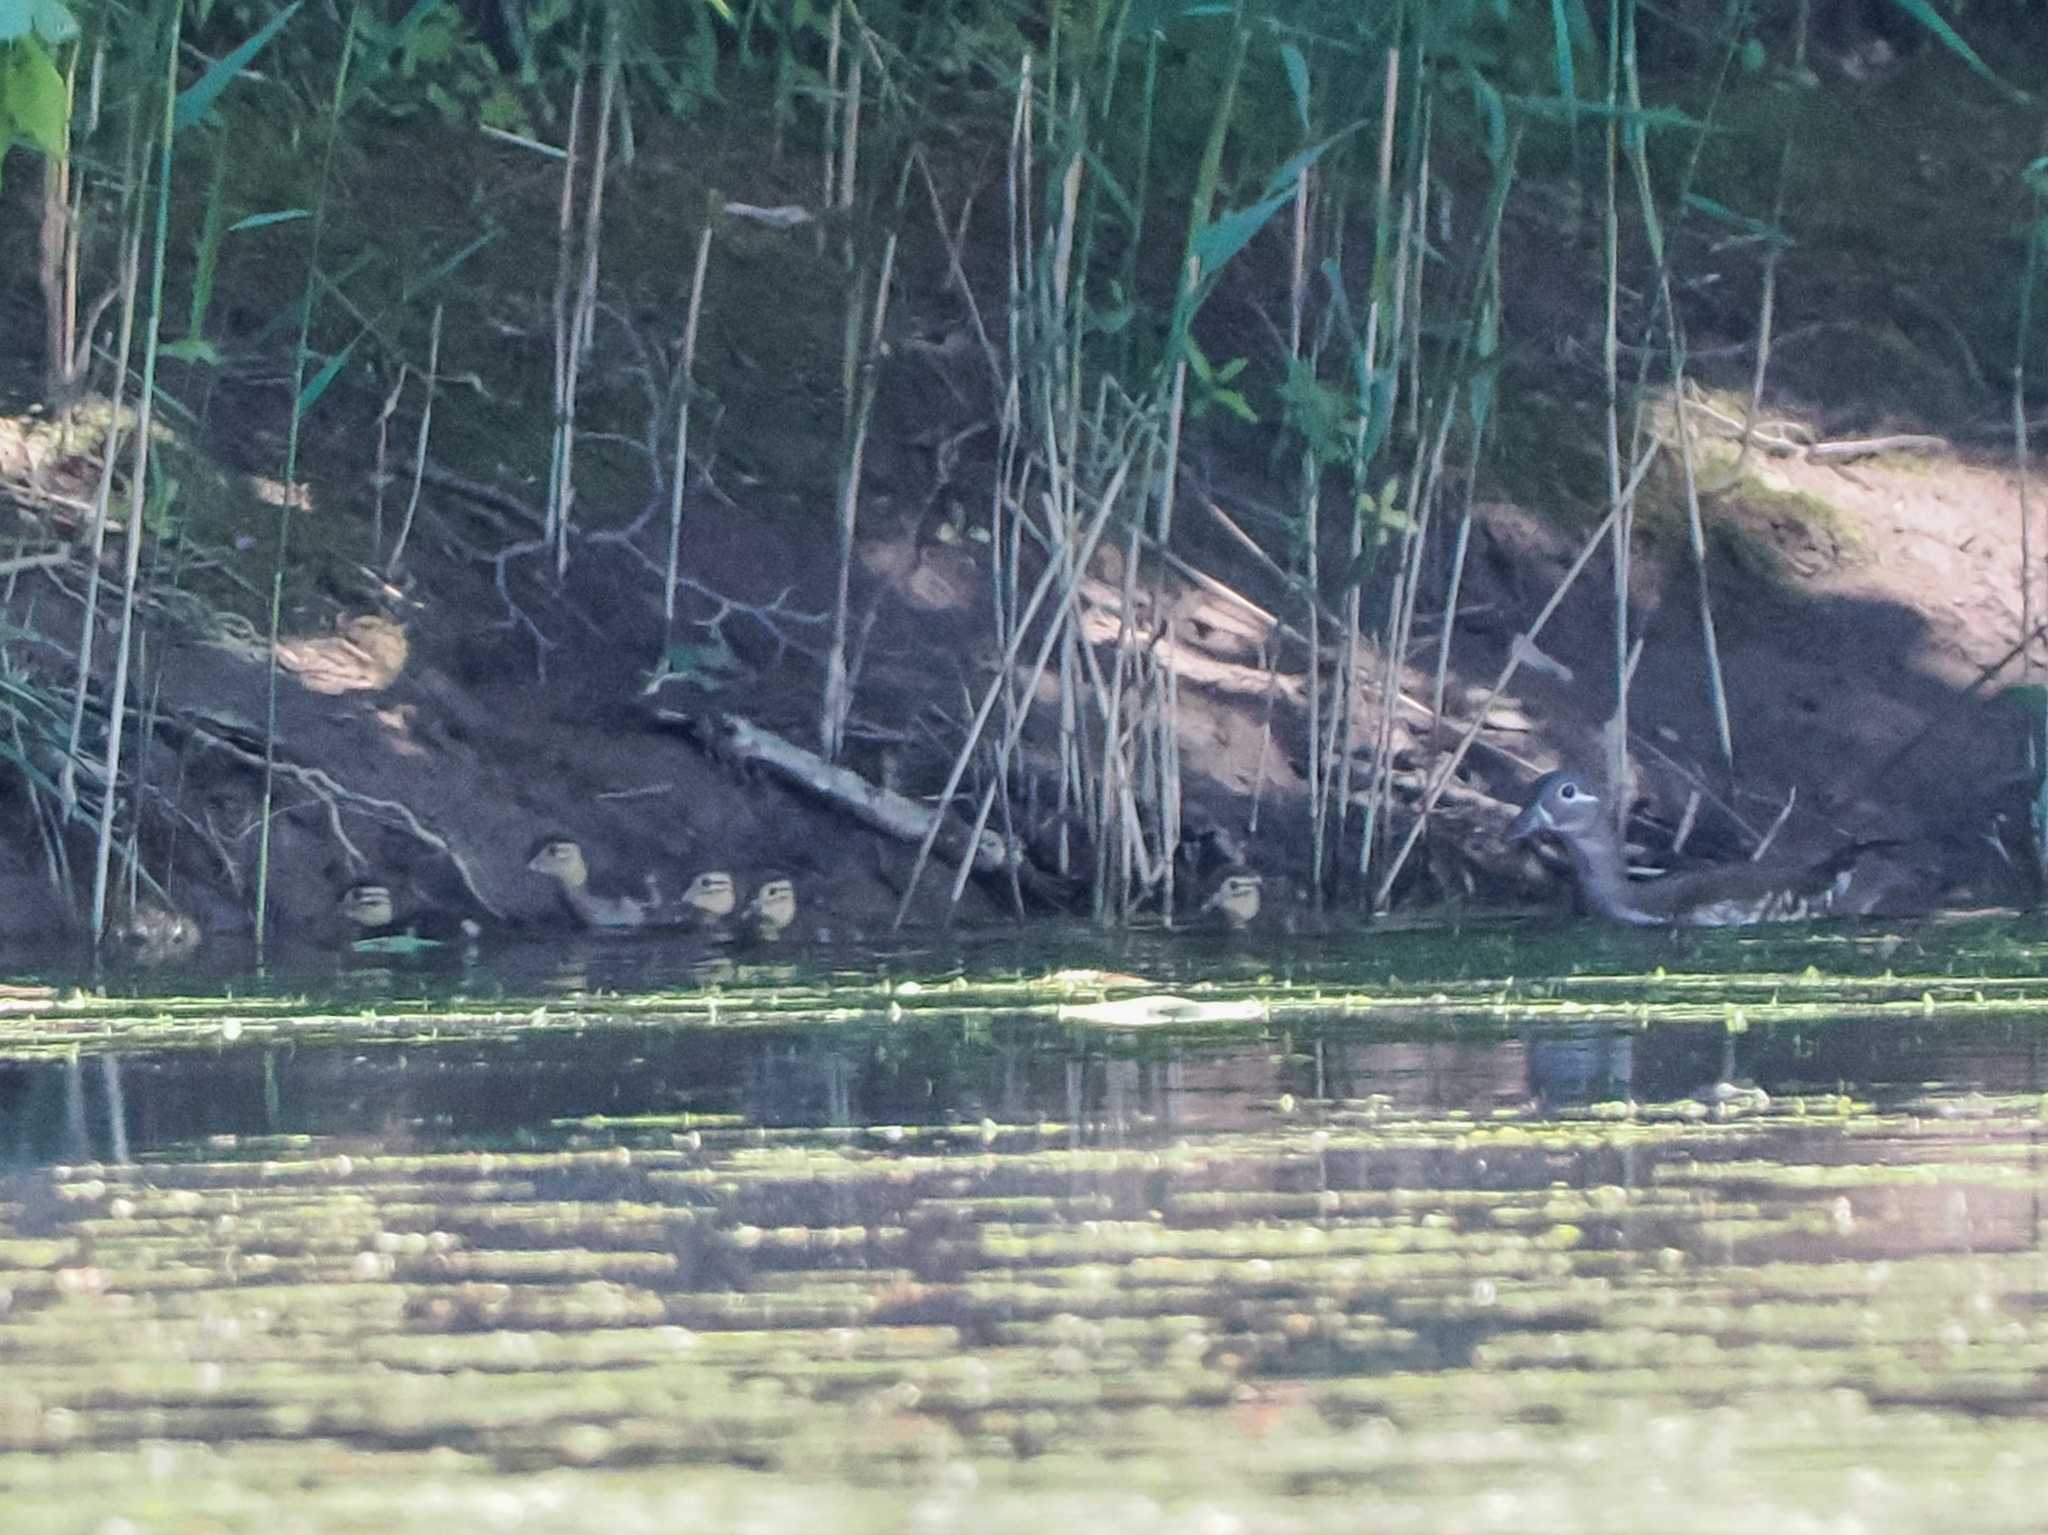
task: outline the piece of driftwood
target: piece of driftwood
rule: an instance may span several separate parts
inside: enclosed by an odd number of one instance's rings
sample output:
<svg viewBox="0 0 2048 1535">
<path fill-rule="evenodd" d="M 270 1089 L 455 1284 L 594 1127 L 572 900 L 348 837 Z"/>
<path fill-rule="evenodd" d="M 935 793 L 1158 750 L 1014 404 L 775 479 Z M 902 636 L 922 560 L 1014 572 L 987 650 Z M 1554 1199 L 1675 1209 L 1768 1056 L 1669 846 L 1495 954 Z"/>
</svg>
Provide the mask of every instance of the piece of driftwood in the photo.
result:
<svg viewBox="0 0 2048 1535">
<path fill-rule="evenodd" d="M 877 784 L 740 716 L 723 712 L 697 713 L 657 708 L 654 718 L 685 730 L 717 758 L 737 768 L 761 767 L 891 838 L 919 845 L 936 819 L 941 823 L 936 847 L 956 859 L 967 845 L 967 828 L 947 813 Z M 973 867 L 978 874 L 1006 878 L 1014 871 L 1022 887 L 1037 898 L 1064 906 L 1072 894 L 1063 882 L 1011 852 L 993 831 L 983 831 L 973 845 Z"/>
</svg>

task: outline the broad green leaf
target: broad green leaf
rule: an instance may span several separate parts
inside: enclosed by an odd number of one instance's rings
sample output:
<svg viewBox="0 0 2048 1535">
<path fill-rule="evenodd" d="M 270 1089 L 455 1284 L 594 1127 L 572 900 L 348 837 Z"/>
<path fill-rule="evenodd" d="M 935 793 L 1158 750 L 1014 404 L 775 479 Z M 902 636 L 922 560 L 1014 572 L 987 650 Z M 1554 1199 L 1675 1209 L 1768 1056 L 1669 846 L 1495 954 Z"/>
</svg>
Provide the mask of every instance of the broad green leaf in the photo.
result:
<svg viewBox="0 0 2048 1535">
<path fill-rule="evenodd" d="M 202 338 L 187 338 L 182 340 L 159 346 L 159 357 L 167 359 L 216 366 L 221 362 L 217 347 L 211 342 Z"/>
<path fill-rule="evenodd" d="M 29 0 L 0 0 L 0 43 L 10 43 L 28 35 L 32 26 L 31 5 Z"/>
<path fill-rule="evenodd" d="M 1300 48 L 1291 42 L 1281 46 L 1281 58 L 1296 107 L 1298 120 L 1304 133 L 1311 131 L 1310 114 L 1310 84 L 1307 64 Z"/>
<path fill-rule="evenodd" d="M 197 82 L 179 93 L 174 112 L 174 132 L 182 131 L 202 119 L 227 86 L 297 13 L 304 0 L 294 1 L 230 53 L 210 66 Z"/>
<path fill-rule="evenodd" d="M 1597 101 L 1569 101 L 1556 97 L 1515 94 L 1502 97 L 1506 103 L 1535 117 L 1570 121 L 1574 116 L 1598 119 L 1613 118 L 1628 127 L 1645 131 L 1676 129 L 1698 134 L 1708 131 L 1707 124 L 1680 111 L 1670 108 L 1634 108 Z"/>
<path fill-rule="evenodd" d="M 1468 65 L 1465 70 L 1477 109 L 1485 128 L 1485 152 L 1490 165 L 1499 166 L 1506 155 L 1507 133 L 1505 110 L 1499 91 L 1479 73 Z"/>
<path fill-rule="evenodd" d="M 2028 93 L 2008 84 L 1997 76 L 1926 0 L 1892 0 L 1892 4 L 1910 15 L 1983 78 L 1997 86 L 2015 100 L 2023 102 L 2029 100 Z"/>
<path fill-rule="evenodd" d="M 1209 397 L 1248 424 L 1257 425 L 1259 420 L 1257 414 L 1239 391 L 1228 389 L 1216 391 Z"/>
<path fill-rule="evenodd" d="M 1684 199 L 1684 205 L 1741 232 L 1749 238 L 1782 247 L 1789 247 L 1793 242 L 1783 230 L 1739 212 L 1719 202 L 1696 193 L 1688 192 Z"/>
<path fill-rule="evenodd" d="M 1551 0 L 1555 76 L 1560 98 L 1575 108 L 1576 102 L 1575 70 L 1570 22 L 1566 10 L 1566 0 Z"/>
<path fill-rule="evenodd" d="M 339 352 L 332 356 L 302 391 L 296 409 L 299 416 L 303 417 L 311 411 L 346 363 L 361 336 L 360 334 Z"/>
<path fill-rule="evenodd" d="M 1259 201 L 1213 220 L 1198 233 L 1193 244 L 1204 278 L 1213 275 L 1242 249 L 1276 213 L 1294 197 L 1299 173 L 1319 160 L 1326 151 L 1363 127 L 1362 121 L 1353 123 L 1326 139 L 1297 153 L 1274 173 Z"/>
<path fill-rule="evenodd" d="M 249 215 L 228 226 L 227 233 L 234 233 L 266 227 L 277 224 L 303 219 L 310 215 L 307 209 L 289 209 Z"/>
<path fill-rule="evenodd" d="M 0 147 L 8 136 L 26 142 L 47 156 L 64 152 L 68 119 L 68 99 L 63 79 L 42 47 L 34 38 L 23 38 L 0 52 L 0 119 L 8 123 L 9 133 L 0 137 Z"/>
<path fill-rule="evenodd" d="M 1093 185 L 1108 196 L 1128 225 L 1135 227 L 1139 222 L 1135 205 L 1120 181 L 1091 148 L 1085 154 L 1086 161 L 1094 177 Z"/>
</svg>

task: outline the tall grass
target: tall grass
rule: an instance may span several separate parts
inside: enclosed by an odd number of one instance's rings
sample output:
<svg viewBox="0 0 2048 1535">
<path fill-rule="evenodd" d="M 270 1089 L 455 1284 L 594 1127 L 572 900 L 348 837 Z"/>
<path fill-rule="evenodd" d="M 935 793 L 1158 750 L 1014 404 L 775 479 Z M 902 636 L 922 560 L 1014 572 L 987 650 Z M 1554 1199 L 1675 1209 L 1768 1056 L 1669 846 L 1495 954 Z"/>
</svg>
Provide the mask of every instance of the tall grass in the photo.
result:
<svg viewBox="0 0 2048 1535">
<path fill-rule="evenodd" d="M 322 242 L 328 215 L 333 165 L 346 100 L 360 7 L 351 5 L 327 108 L 321 164 L 312 204 L 311 229 L 291 369 L 292 389 L 282 476 L 284 491 L 279 503 L 269 601 L 266 655 L 262 779 L 252 928 L 260 964 L 268 936 L 272 836 L 276 778 L 279 707 L 279 656 L 293 509 L 297 496 L 301 434 L 306 414 L 331 383 L 348 352 L 331 357 L 310 382 L 307 377 L 316 312 L 324 278 L 321 268 Z"/>
<path fill-rule="evenodd" d="M 905 284 L 912 177 L 944 243 L 952 316 L 970 327 L 985 389 L 987 645 L 959 679 L 964 695 L 940 802 L 1073 882 L 1102 922 L 1190 909 L 1182 844 L 1193 593 L 1258 615 L 1266 700 L 1299 695 L 1302 717 L 1272 727 L 1303 764 L 1299 816 L 1250 818 L 1314 898 L 1387 904 L 1486 714 L 1451 690 L 1473 655 L 1461 626 L 1480 489 L 1517 400 L 1514 217 L 1532 160 L 1598 220 L 1598 254 L 1576 274 L 1596 321 L 1602 483 L 1590 498 L 1602 532 L 1572 577 L 1605 555 L 1607 771 L 1618 790 L 1630 780 L 1631 682 L 1645 639 L 1633 610 L 1637 499 L 1656 440 L 1648 406 L 1668 382 L 1717 753 L 1729 778 L 1737 760 L 1706 559 L 1710 496 L 1692 456 L 1679 230 L 1747 20 L 1735 6 L 1690 120 L 1644 99 L 1634 0 L 1507 8 L 1429 0 L 1375 6 L 1092 2 L 1053 10 L 1025 54 L 1015 16 L 956 0 L 801 9 L 758 0 L 733 19 L 738 51 L 641 35 L 631 7 L 591 0 L 534 17 L 526 106 L 561 142 L 552 272 L 530 296 L 548 315 L 548 462 L 537 525 L 517 530 L 558 596 L 587 516 L 577 497 L 579 446 L 608 437 L 594 327 L 619 288 L 605 237 L 608 187 L 640 173 L 630 148 L 649 112 L 705 113 L 718 69 L 759 72 L 776 162 L 800 154 L 818 241 L 845 274 L 835 337 L 840 434 L 818 528 L 834 588 L 815 696 L 823 755 L 839 757 L 853 722 L 864 645 L 887 591 L 859 589 L 872 445 L 906 329 L 937 302 Z M 121 632 L 113 664 L 93 894 L 95 932 L 105 917 L 166 286 L 175 164 L 212 184 L 190 295 L 195 341 L 221 248 L 226 146 L 178 137 L 251 56 L 211 66 L 179 97 L 176 7 L 157 11 L 149 123 L 130 113 L 124 173 L 77 173 L 68 143 L 49 156 L 43 200 L 46 333 L 60 373 L 83 354 L 79 231 L 98 218 L 120 312 L 117 399 L 140 326 L 139 418 L 129 457 Z M 342 276 L 327 269 L 337 154 L 354 148 L 351 76 L 392 39 L 349 10 L 336 57 L 314 47 L 279 67 L 292 89 L 332 68 L 314 130 L 321 144 L 292 350 L 291 408 L 269 586 L 263 803 L 256 860 L 256 933 L 267 934 L 279 708 L 277 665 L 307 413 L 337 380 L 354 344 L 331 346 Z M 716 395 L 722 352 L 699 342 L 747 321 L 711 308 L 705 273 L 728 254 L 717 200 L 691 234 L 675 398 L 645 435 L 665 502 L 622 531 L 660 588 L 663 645 L 674 646 L 691 580 L 685 513 L 697 402 Z M 433 306 L 425 364 L 399 357 L 379 422 L 373 564 L 393 573 L 432 521 L 421 494 L 440 384 L 472 359 L 461 303 L 420 283 L 402 295 L 416 334 Z M 382 547 L 386 433 L 413 375 L 425 377 L 407 502 L 391 549 Z M 68 755 L 85 745 L 106 516 L 118 477 L 110 451 L 99 490 Z M 1783 208 L 1741 230 L 1765 252 L 1755 397 L 1764 389 Z M 92 7 L 90 40 L 63 57 L 66 93 L 94 98 L 112 10 Z M 968 232 L 980 165 L 1002 191 L 1001 237 Z M 1203 540 L 1228 527 L 1256 593 L 1236 592 Z M 2033 627 L 2032 534 L 2021 507 L 2022 631 Z M 2024 316 L 2014 377 L 2015 451 L 2025 471 Z M 1423 789 L 1396 761 L 1420 737 Z M 144 233 L 154 235 L 147 296 L 139 291 Z M 76 769 L 64 766 L 59 798 L 77 802 Z M 271 8 L 258 48 L 293 14 Z"/>
</svg>

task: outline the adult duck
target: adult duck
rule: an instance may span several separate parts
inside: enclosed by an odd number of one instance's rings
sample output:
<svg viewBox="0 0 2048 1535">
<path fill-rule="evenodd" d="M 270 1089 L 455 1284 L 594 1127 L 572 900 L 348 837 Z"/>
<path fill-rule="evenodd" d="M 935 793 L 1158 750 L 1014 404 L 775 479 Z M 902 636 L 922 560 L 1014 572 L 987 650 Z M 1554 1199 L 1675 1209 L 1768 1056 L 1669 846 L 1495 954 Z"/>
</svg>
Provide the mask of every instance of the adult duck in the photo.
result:
<svg viewBox="0 0 2048 1535">
<path fill-rule="evenodd" d="M 1575 774 L 1560 769 L 1537 779 L 1531 798 L 1507 829 L 1511 842 L 1548 834 L 1562 843 L 1587 904 L 1608 920 L 1639 926 L 1723 926 L 1868 914 L 1893 908 L 1920 876 L 1884 855 L 1897 842 L 1856 842 L 1815 861 L 1772 859 L 1693 870 L 1642 880 L 1632 879 L 1607 801 Z"/>
</svg>

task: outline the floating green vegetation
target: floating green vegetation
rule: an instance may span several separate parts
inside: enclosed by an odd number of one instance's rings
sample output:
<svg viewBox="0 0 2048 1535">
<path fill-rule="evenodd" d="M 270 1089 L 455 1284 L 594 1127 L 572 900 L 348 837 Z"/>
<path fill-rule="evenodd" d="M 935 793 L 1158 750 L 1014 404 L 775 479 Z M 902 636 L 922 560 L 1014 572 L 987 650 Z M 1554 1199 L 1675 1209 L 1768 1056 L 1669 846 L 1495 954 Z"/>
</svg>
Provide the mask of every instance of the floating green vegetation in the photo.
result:
<svg viewBox="0 0 2048 1535">
<path fill-rule="evenodd" d="M 1337 1018 L 1362 1031 L 1506 1034 L 1541 1024 L 1598 1021 L 1643 1028 L 1662 1023 L 1718 1023 L 1737 1033 L 1755 1024 L 1857 1017 L 1899 1020 L 2048 1018 L 2048 936 L 2032 918 L 2002 917 L 1927 923 L 1909 929 L 1829 928 L 1760 933 L 1620 933 L 1589 927 L 1483 926 L 1434 932 L 1361 929 L 1292 941 L 1271 953 L 1152 935 L 1104 955 L 1100 935 L 1059 935 L 1028 948 L 968 942 L 892 956 L 811 956 L 764 966 L 705 960 L 652 946 L 601 957 L 573 956 L 551 971 L 455 957 L 400 984 L 405 972 L 372 971 L 222 995 L 117 995 L 23 985 L 0 997 L 0 1060 L 122 1049 L 348 1040 L 401 1045 L 650 1024 L 718 1029 L 1037 1018 L 1086 1029 L 1245 1032 Z M 1062 949 L 1081 950 L 1088 963 L 1062 963 Z"/>
<path fill-rule="evenodd" d="M 743 1116 L 566 1115 L 483 1149 L 426 1130 L 194 1140 L 131 1161 L 49 1166 L 0 1184 L 0 1489 L 12 1527 L 39 1531 L 512 1528 L 593 1531 L 760 1527 L 1031 1529 L 1069 1517 L 1131 1529 L 1737 1529 L 2030 1530 L 2048 1454 L 2035 1422 L 2048 1355 L 2048 1279 L 2037 1232 L 2039 1094 L 1921 1092 L 1907 1111 L 1783 1097 L 1732 1120 L 1605 1120 L 1507 1102 L 1486 1116 L 1331 1097 L 1280 1102 L 1284 1068 L 1266 1049 L 1222 1046 L 1204 1058 L 1266 1108 L 1206 1124 L 1193 1096 L 1156 1131 L 1120 1132 L 1110 1101 L 1083 1095 L 1077 1121 L 774 1128 Z M 499 1088 L 514 1097 L 555 1069 L 500 1061 Z M 354 1092 L 339 1051 L 323 1077 L 340 1097 Z"/>
</svg>

